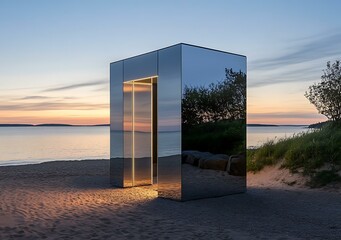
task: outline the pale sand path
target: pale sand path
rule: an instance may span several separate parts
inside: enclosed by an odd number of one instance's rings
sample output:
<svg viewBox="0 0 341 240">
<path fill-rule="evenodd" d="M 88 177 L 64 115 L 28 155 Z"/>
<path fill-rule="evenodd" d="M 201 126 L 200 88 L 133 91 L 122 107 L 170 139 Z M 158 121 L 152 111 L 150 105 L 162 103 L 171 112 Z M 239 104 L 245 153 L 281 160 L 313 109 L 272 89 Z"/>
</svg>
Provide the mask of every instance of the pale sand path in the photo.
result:
<svg viewBox="0 0 341 240">
<path fill-rule="evenodd" d="M 228 196 L 224 197 L 183 202 L 178 202 L 156 198 L 157 194 L 154 187 L 145 187 L 125 189 L 112 188 L 109 184 L 109 160 L 94 160 L 92 161 L 54 162 L 35 165 L 4 167 L 0 167 L 0 239 L 147 239 L 307 239 L 340 239 L 341 233 L 341 193 L 301 189 L 284 185 L 274 187 L 270 184 L 256 185 L 260 175 L 250 175 L 249 180 L 250 186 L 247 193 Z"/>
</svg>

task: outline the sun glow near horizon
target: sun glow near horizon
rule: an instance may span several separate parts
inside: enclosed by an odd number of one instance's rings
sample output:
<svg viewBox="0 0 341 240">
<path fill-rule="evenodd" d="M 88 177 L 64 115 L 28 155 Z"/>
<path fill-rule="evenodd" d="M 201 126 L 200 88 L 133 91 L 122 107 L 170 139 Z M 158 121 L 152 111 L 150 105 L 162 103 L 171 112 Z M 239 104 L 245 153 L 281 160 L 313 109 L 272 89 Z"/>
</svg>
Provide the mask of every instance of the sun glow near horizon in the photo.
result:
<svg viewBox="0 0 341 240">
<path fill-rule="evenodd" d="M 107 1 L 101 5 L 91 0 L 82 4 L 60 0 L 58 4 L 50 2 L 0 1 L 0 28 L 4 37 L 0 39 L 0 123 L 6 124 L 17 123 L 37 124 L 44 123 L 86 124 L 106 124 L 110 123 L 109 96 L 109 63 L 132 56 L 148 52 L 181 42 L 237 53 L 247 56 L 248 66 L 247 76 L 248 114 L 247 123 L 288 124 L 309 124 L 327 120 L 324 116 L 319 114 L 304 96 L 308 86 L 319 80 L 327 61 L 334 61 L 341 57 L 341 27 L 338 10 L 341 6 L 341 2 L 335 1 L 331 4 L 320 3 L 310 4 L 310 0 L 294 1 L 266 1 L 262 4 L 251 1 L 219 1 L 198 3 L 193 1 L 171 1 L 125 2 Z M 244 11 L 232 11 L 240 8 Z"/>
<path fill-rule="evenodd" d="M 63 124 L 86 125 L 106 124 L 110 123 L 109 86 L 107 82 L 99 92 L 97 84 L 85 87 L 80 83 L 76 83 L 74 88 L 69 86 L 61 86 L 55 89 L 64 89 L 41 94 L 46 90 L 29 89 L 8 91 L 0 97 L 0 124 L 35 124 L 52 123 Z M 327 120 L 323 115 L 317 113 L 315 107 L 308 102 L 303 95 L 304 91 L 300 94 L 295 94 L 289 98 L 277 92 L 281 90 L 281 86 L 277 87 L 265 86 L 267 87 L 253 88 L 248 89 L 247 124 L 299 124 L 306 125 Z"/>
<path fill-rule="evenodd" d="M 64 124 L 85 125 L 108 124 L 110 115 L 109 110 L 109 83 L 100 84 L 92 83 L 79 83 L 71 85 L 70 84 L 64 85 L 60 84 L 59 88 L 42 88 L 22 89 L 7 91 L 0 91 L 0 124 L 36 124 L 51 123 Z M 98 90 L 99 85 L 104 85 L 103 89 Z"/>
</svg>

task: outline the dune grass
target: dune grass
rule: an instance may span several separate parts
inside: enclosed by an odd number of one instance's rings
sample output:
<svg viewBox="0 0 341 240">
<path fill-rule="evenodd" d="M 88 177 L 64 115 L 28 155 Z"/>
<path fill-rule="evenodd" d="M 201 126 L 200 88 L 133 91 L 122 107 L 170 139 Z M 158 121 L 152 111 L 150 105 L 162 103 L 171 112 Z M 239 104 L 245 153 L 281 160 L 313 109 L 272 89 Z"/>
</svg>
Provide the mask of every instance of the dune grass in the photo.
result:
<svg viewBox="0 0 341 240">
<path fill-rule="evenodd" d="M 292 172 L 302 171 L 303 174 L 310 177 L 309 185 L 315 187 L 322 186 L 335 181 L 341 181 L 341 179 L 338 173 L 341 169 L 341 124 L 336 122 L 327 124 L 320 129 L 313 130 L 308 132 L 297 134 L 292 137 L 279 139 L 278 141 L 269 141 L 265 143 L 257 149 L 252 149 L 248 150 L 247 165 L 248 171 L 258 172 L 259 171 L 268 165 L 273 165 L 282 162 L 282 167 L 288 169 Z"/>
</svg>

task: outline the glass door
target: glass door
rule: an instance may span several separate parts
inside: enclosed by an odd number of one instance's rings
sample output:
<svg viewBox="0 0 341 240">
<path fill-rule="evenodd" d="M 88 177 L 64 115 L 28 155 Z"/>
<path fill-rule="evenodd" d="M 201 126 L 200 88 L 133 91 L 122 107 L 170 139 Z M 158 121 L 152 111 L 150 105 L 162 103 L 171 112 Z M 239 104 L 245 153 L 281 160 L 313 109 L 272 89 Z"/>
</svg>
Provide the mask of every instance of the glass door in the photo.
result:
<svg viewBox="0 0 341 240">
<path fill-rule="evenodd" d="M 125 131 L 124 142 L 125 172 L 127 181 L 132 182 L 129 185 L 133 186 L 148 185 L 153 183 L 153 156 L 157 158 L 156 153 L 156 134 L 152 134 L 156 128 L 156 121 L 153 121 L 153 116 L 157 117 L 155 113 L 156 109 L 156 104 L 152 104 L 157 100 L 153 98 L 153 89 L 156 90 L 155 85 L 153 86 L 153 78 L 147 78 L 149 79 L 135 80 L 124 83 L 124 133 Z M 127 176 L 130 174 L 131 178 Z"/>
<path fill-rule="evenodd" d="M 152 162 L 152 142 L 152 103 L 151 84 L 138 81 L 134 81 L 134 107 L 133 134 L 134 148 L 133 152 L 134 158 L 134 186 L 152 184 L 151 172 Z"/>
</svg>

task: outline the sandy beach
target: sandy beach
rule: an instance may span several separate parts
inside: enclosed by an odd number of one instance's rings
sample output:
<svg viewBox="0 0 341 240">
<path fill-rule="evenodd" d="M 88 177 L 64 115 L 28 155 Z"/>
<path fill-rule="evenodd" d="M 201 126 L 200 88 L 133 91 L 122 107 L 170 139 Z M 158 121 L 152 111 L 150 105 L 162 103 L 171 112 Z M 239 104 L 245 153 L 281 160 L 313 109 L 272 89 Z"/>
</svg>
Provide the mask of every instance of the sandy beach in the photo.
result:
<svg viewBox="0 0 341 240">
<path fill-rule="evenodd" d="M 156 186 L 140 187 L 124 189 L 113 188 L 109 184 L 109 160 L 85 160 L 83 161 L 60 161 L 32 165 L 0 167 L 0 239 L 190 239 L 338 239 L 341 235 L 341 194 L 339 190 L 310 189 L 299 185 L 290 186 L 283 180 L 290 173 L 281 173 L 276 170 L 268 169 L 259 174 L 248 174 L 248 193 L 223 197 L 183 202 L 179 202 L 157 198 Z"/>
</svg>

